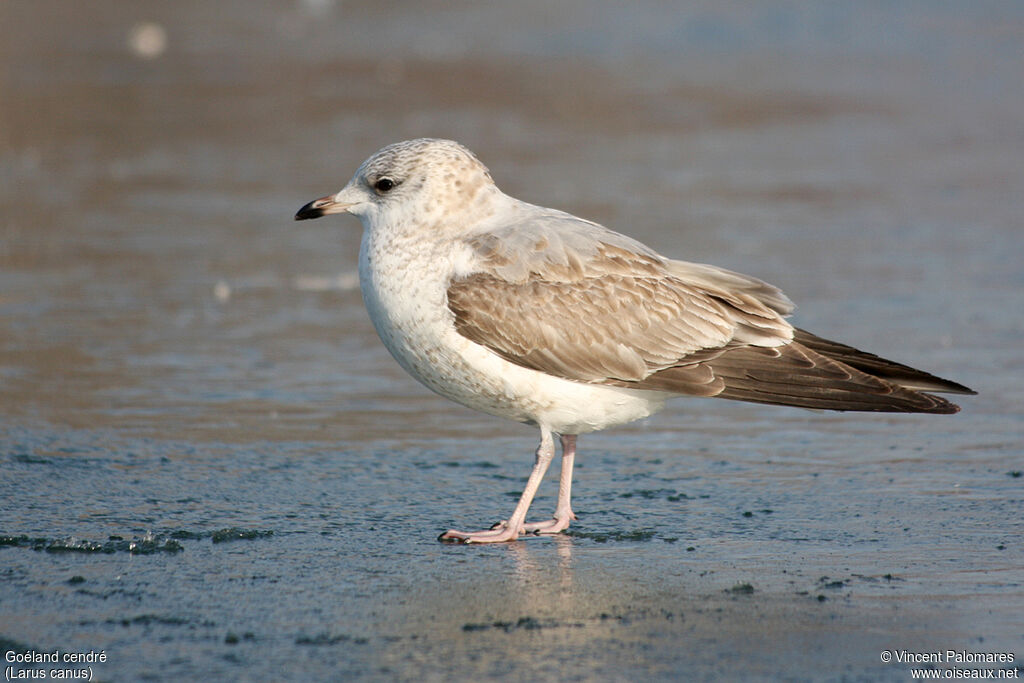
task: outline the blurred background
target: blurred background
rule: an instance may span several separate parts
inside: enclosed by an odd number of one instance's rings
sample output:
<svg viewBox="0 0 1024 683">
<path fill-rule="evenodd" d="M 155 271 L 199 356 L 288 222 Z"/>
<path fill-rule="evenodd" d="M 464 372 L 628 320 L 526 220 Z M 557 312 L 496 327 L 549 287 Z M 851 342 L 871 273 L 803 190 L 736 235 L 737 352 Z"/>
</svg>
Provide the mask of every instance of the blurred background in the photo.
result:
<svg viewBox="0 0 1024 683">
<path fill-rule="evenodd" d="M 835 677 L 906 678 L 906 669 L 878 662 L 882 646 L 1024 650 L 1022 336 L 1024 332 L 1024 5 L 1017 2 L 467 2 L 379 3 L 325 0 L 191 2 L 6 0 L 0 4 L 0 535 L 0 639 L 11 648 L 104 647 L 116 656 L 99 672 L 111 680 L 182 678 L 211 673 L 239 680 L 503 676 L 524 678 Z M 668 255 L 744 271 L 782 287 L 799 306 L 794 322 L 803 327 L 979 389 L 956 417 L 834 415 L 706 401 L 682 401 L 649 421 L 581 440 L 577 535 L 493 549 L 441 549 L 432 539 L 449 526 L 474 528 L 507 515 L 530 465 L 535 433 L 438 399 L 404 375 L 378 342 L 362 306 L 355 272 L 359 222 L 345 217 L 295 224 L 291 216 L 307 200 L 340 190 L 362 160 L 387 143 L 419 136 L 455 138 L 473 149 L 508 194 L 599 221 Z M 110 545 L 110 537 L 154 540 L 162 551 L 146 558 Z M 210 542 L 223 528 L 263 533 L 236 545 Z M 545 515 L 554 493 L 543 488 L 534 513 Z"/>
</svg>

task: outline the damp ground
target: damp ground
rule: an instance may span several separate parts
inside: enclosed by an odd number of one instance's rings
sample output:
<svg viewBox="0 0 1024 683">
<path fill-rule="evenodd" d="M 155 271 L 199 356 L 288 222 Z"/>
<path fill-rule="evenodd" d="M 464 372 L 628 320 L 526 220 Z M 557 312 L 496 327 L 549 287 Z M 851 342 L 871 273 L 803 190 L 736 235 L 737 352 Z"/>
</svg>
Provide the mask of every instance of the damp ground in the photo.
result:
<svg viewBox="0 0 1024 683">
<path fill-rule="evenodd" d="M 7 3 L 0 8 L 0 646 L 7 654 L 104 652 L 106 661 L 90 663 L 98 680 L 909 680 L 910 668 L 885 653 L 1024 653 L 1024 350 L 1024 241 L 1023 12 L 1012 2 L 960 7 L 881 2 L 857 7 L 724 3 L 670 11 L 658 4 L 407 7 L 307 0 L 293 3 L 125 4 Z M 832 414 L 704 400 L 680 400 L 649 420 L 581 439 L 573 504 L 579 519 L 566 534 L 491 547 L 442 546 L 435 537 L 447 528 L 482 528 L 508 515 L 525 482 L 538 434 L 446 403 L 405 376 L 375 338 L 354 282 L 357 224 L 342 217 L 294 224 L 290 216 L 306 201 L 339 189 L 364 157 L 388 142 L 423 135 L 458 138 L 479 154 L 506 192 L 629 232 L 665 254 L 748 272 L 781 286 L 798 304 L 799 326 L 964 383 L 980 391 L 953 417 Z M 555 485 L 547 481 L 533 507 L 538 518 L 554 507 Z M 4 661 L 14 674 L 51 667 Z"/>
</svg>

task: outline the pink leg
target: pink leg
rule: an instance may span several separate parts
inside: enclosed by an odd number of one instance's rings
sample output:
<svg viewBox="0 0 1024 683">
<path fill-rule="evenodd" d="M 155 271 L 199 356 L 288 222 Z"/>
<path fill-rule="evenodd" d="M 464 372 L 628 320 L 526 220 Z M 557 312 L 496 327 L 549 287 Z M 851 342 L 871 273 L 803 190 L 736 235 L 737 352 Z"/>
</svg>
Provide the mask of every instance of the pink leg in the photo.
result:
<svg viewBox="0 0 1024 683">
<path fill-rule="evenodd" d="M 524 530 L 525 517 L 543 477 L 554 455 L 554 446 L 551 432 L 542 427 L 541 441 L 537 449 L 535 463 L 523 493 L 512 515 L 507 521 L 498 523 L 490 530 L 469 533 L 453 530 L 449 530 L 439 536 L 438 541 L 452 543 L 495 543 L 515 540 Z"/>
<path fill-rule="evenodd" d="M 529 523 L 524 525 L 524 531 L 528 533 L 541 534 L 554 534 L 562 531 L 569 527 L 571 521 L 576 520 L 570 504 L 572 479 L 577 435 L 561 435 L 562 453 L 562 466 L 559 484 L 559 491 L 556 509 L 553 519 L 542 522 Z"/>
</svg>

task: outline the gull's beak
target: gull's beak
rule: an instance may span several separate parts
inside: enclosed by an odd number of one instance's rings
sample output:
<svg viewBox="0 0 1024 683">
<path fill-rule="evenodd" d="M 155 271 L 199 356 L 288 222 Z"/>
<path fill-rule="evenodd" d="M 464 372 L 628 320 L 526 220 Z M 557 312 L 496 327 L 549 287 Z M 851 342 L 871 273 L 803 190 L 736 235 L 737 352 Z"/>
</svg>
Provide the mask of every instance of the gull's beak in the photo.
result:
<svg viewBox="0 0 1024 683">
<path fill-rule="evenodd" d="M 350 202 L 340 202 L 336 200 L 338 195 L 330 195 L 312 201 L 301 207 L 295 215 L 295 220 L 315 219 L 329 214 L 344 213 L 348 212 L 349 208 L 354 204 Z"/>
</svg>

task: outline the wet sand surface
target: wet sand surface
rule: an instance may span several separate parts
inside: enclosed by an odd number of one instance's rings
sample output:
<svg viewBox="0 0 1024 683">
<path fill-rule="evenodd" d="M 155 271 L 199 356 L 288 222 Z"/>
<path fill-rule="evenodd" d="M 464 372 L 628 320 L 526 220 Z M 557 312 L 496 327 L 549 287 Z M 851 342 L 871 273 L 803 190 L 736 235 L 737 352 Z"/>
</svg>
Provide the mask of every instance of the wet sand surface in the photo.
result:
<svg viewBox="0 0 1024 683">
<path fill-rule="evenodd" d="M 0 7 L 0 647 L 6 652 L 105 652 L 96 680 L 910 680 L 910 664 L 882 661 L 884 651 L 1014 653 L 1011 664 L 939 663 L 936 668 L 1014 668 L 1024 656 L 1024 350 L 1024 8 L 1013 2 L 949 6 L 926 3 L 697 3 L 681 11 L 656 3 L 561 3 L 380 5 L 309 0 L 272 3 L 2 3 Z M 507 193 L 597 220 L 673 256 L 748 272 L 782 287 L 798 304 L 799 326 L 964 383 L 980 391 L 953 417 L 817 413 L 709 400 L 680 400 L 647 421 L 581 439 L 571 533 L 492 547 L 447 547 L 434 540 L 446 528 L 475 528 L 508 515 L 530 469 L 536 430 L 470 412 L 433 395 L 403 374 L 377 340 L 361 303 L 354 272 L 360 231 L 354 218 L 292 223 L 299 205 L 340 188 L 363 159 L 386 143 L 423 135 L 456 138 L 478 153 Z M 549 480 L 533 506 L 535 517 L 554 506 L 555 486 Z M 33 668 L 6 660 L 15 676 Z"/>
</svg>

